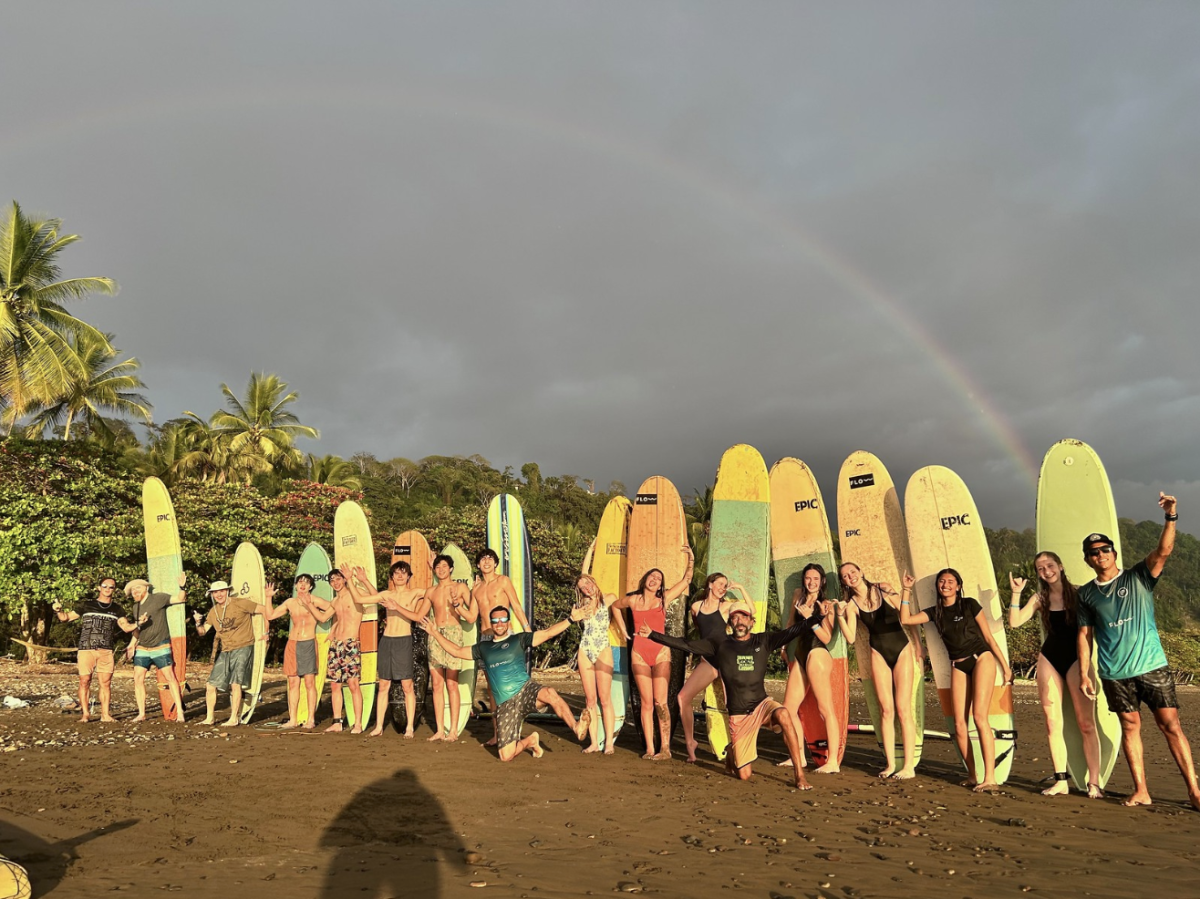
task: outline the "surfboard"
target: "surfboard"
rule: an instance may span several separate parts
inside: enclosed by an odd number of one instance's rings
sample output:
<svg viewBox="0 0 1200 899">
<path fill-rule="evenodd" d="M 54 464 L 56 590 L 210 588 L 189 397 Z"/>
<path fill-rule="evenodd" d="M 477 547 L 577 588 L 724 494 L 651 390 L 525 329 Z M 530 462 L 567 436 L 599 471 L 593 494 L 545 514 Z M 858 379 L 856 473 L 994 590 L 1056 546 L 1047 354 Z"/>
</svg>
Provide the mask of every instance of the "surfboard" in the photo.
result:
<svg viewBox="0 0 1200 899">
<path fill-rule="evenodd" d="M 183 569 L 180 540 L 176 516 L 168 490 L 157 477 L 145 479 L 142 492 L 143 517 L 147 557 L 147 578 L 156 591 L 173 594 L 178 592 L 178 578 Z M 170 636 L 173 663 L 172 668 L 180 688 L 182 699 L 186 686 L 187 640 L 186 635 L 187 613 L 184 603 L 174 603 L 168 607 L 166 614 Z M 174 702 L 166 679 L 161 671 L 156 668 L 160 704 L 164 718 L 172 722 L 177 716 Z"/>
<path fill-rule="evenodd" d="M 856 563 L 872 583 L 886 582 L 899 591 L 903 571 L 911 571 L 907 534 L 903 514 L 891 475 L 881 461 L 871 453 L 859 450 L 852 453 L 843 463 L 839 472 L 837 502 L 840 545 L 842 563 Z M 881 715 L 870 664 L 871 652 L 865 628 L 858 627 L 855 652 L 869 712 L 875 728 L 877 742 L 882 749 Z M 922 754 L 925 715 L 924 678 L 919 676 L 913 678 L 911 704 L 915 726 L 914 764 L 919 762 Z M 897 718 L 895 729 L 895 758 L 898 766 L 903 766 L 903 750 L 901 729 Z"/>
<path fill-rule="evenodd" d="M 936 573 L 943 568 L 955 568 L 963 578 L 963 595 L 975 598 L 985 612 L 992 637 L 1008 663 L 1007 639 L 1003 624 L 1003 611 L 984 527 L 968 487 L 954 471 L 941 466 L 928 466 L 912 474 L 905 492 L 905 516 L 916 584 L 913 593 L 921 610 L 932 613 L 936 602 Z M 995 743 L 995 769 L 997 783 L 1006 783 L 1014 760 L 1016 743 L 1011 685 L 1005 684 L 1002 669 L 998 665 L 989 717 Z M 925 625 L 926 642 L 947 730 L 955 730 L 951 689 L 951 661 L 933 620 Z M 967 723 L 976 770 L 982 772 L 983 760 L 973 719 Z"/>
<path fill-rule="evenodd" d="M 477 677 L 477 668 L 473 660 L 466 669 L 460 670 L 458 687 L 460 709 L 456 732 L 456 736 L 461 735 L 470 717 L 470 712 L 474 700 Z M 453 543 L 448 543 L 441 552 L 453 559 L 453 567 L 451 579 L 464 585 L 470 591 L 473 581 L 472 564 L 462 549 Z M 478 637 L 478 623 L 462 624 L 464 646 L 471 647 L 476 644 Z M 449 695 L 444 686 L 439 696 L 433 700 L 443 702 L 443 720 L 447 722 L 447 734 L 451 726 Z"/>
<path fill-rule="evenodd" d="M 368 521 L 362 508 L 354 500 L 340 503 L 335 513 L 334 530 L 334 544 L 335 564 L 339 569 L 345 566 L 365 568 L 369 588 L 377 589 L 376 561 Z M 363 702 L 362 718 L 364 728 L 371 720 L 377 686 L 378 604 L 372 603 L 362 606 L 363 616 L 359 631 L 361 650 L 361 674 L 360 683 Z M 357 725 L 349 686 L 343 686 L 344 713 L 350 728 Z"/>
<path fill-rule="evenodd" d="M 714 487 L 708 550 L 708 572 L 722 572 L 733 582 L 740 583 L 747 592 L 742 598 L 752 603 L 755 611 L 753 633 L 762 633 L 766 630 L 771 548 L 770 517 L 771 509 L 769 476 L 764 460 L 755 448 L 739 443 L 725 451 L 720 461 Z M 704 700 L 708 745 L 717 759 L 724 759 L 730 739 L 729 716 L 714 683 L 705 689 Z"/>
<path fill-rule="evenodd" d="M 583 571 L 590 574 L 596 581 L 602 594 L 611 594 L 619 597 L 624 593 L 627 580 L 627 543 L 633 504 L 627 497 L 618 496 L 611 499 L 606 506 L 601 519 L 591 554 L 584 564 Z M 629 687 L 629 651 L 627 643 L 616 623 L 610 623 L 608 634 L 613 658 L 611 696 L 614 718 L 614 741 L 619 734 L 625 720 Z M 607 746 L 602 716 L 597 723 L 598 741 L 602 747 Z"/>
<path fill-rule="evenodd" d="M 771 529 L 772 556 L 782 624 L 786 623 L 794 590 L 803 587 L 801 573 L 808 564 L 820 564 L 827 574 L 825 596 L 835 600 L 839 593 L 836 563 L 827 515 L 818 484 L 812 472 L 804 462 L 788 457 L 777 462 L 770 471 Z M 849 694 L 848 646 L 840 628 L 835 625 L 834 635 L 827 647 L 833 661 L 830 684 L 840 732 L 838 764 L 844 757 L 848 729 Z M 810 688 L 801 703 L 799 714 L 808 753 L 816 767 L 825 764 L 829 754 L 827 723 L 820 713 L 814 692 Z M 795 643 L 788 647 L 789 660 L 795 660 Z"/>
<path fill-rule="evenodd" d="M 434 579 L 430 565 L 433 554 L 424 535 L 415 529 L 400 533 L 395 539 L 390 564 L 402 561 L 407 562 L 413 572 L 409 584 L 414 588 L 423 590 L 433 586 Z M 420 723 L 426 711 L 429 681 L 428 650 L 428 635 L 418 627 L 412 627 L 413 653 L 414 728 Z M 409 711 L 406 707 L 405 696 L 401 682 L 394 682 L 390 689 L 389 701 L 393 728 L 398 733 L 403 733 L 407 727 Z"/>
<path fill-rule="evenodd" d="M 263 564 L 260 553 L 253 543 L 244 540 L 237 548 L 233 562 L 229 596 L 248 601 L 260 605 L 265 602 L 264 587 L 265 577 Z M 248 724 L 252 717 L 261 694 L 267 647 L 266 624 L 262 616 L 257 614 L 252 617 L 254 638 L 250 687 L 244 691 L 239 721 L 243 724 Z"/>
<path fill-rule="evenodd" d="M 522 507 L 516 498 L 508 493 L 492 498 L 488 511 L 486 531 L 487 546 L 499 555 L 498 573 L 509 577 L 531 628 L 535 629 L 533 605 L 533 565 L 528 531 Z M 512 633 L 520 633 L 523 629 L 514 616 L 509 627 Z M 527 668 L 532 660 L 530 655 L 527 660 Z"/>
<path fill-rule="evenodd" d="M 316 583 L 311 594 L 328 603 L 332 602 L 333 592 L 329 584 L 330 561 L 327 553 L 319 544 L 311 543 L 306 546 L 296 566 L 295 575 L 306 574 L 311 575 Z M 315 677 L 316 694 L 319 700 L 325 683 L 330 639 L 329 635 L 333 619 L 323 622 L 317 622 L 315 629 L 315 645 L 317 660 L 317 671 Z M 309 715 L 307 691 L 302 682 L 297 708 L 297 720 L 302 724 L 307 722 Z"/>
<path fill-rule="evenodd" d="M 636 591 L 643 575 L 655 567 L 663 572 L 666 588 L 676 584 L 686 574 L 687 558 L 683 548 L 687 543 L 687 531 L 682 501 L 675 486 L 666 477 L 652 476 L 643 482 L 635 495 L 630 519 L 627 543 L 625 593 Z M 678 724 L 677 698 L 686 674 L 686 653 L 673 650 L 668 689 L 668 706 L 671 712 L 671 735 Z M 666 610 L 666 634 L 684 638 L 684 624 L 689 590 Z M 630 686 L 626 719 L 632 717 L 641 733 L 640 697 L 636 688 Z"/>
<path fill-rule="evenodd" d="M 1118 566 L 1122 565 L 1119 523 L 1109 480 L 1101 460 L 1088 444 L 1069 439 L 1056 442 L 1045 455 L 1039 478 L 1036 511 L 1037 552 L 1053 551 L 1062 559 L 1066 576 L 1072 584 L 1081 585 L 1093 580 L 1095 575 L 1085 562 L 1082 553 L 1082 541 L 1089 533 L 1100 532 L 1113 538 Z M 1100 690 L 1095 707 L 1096 724 L 1100 747 L 1099 783 L 1103 789 L 1114 770 L 1121 744 L 1121 720 L 1109 708 L 1105 694 Z M 1068 772 L 1078 789 L 1087 790 L 1087 765 L 1071 692 L 1064 688 L 1062 700 L 1063 734 L 1068 756 Z M 1100 684 L 1094 650 L 1092 657 L 1092 683 Z"/>
</svg>

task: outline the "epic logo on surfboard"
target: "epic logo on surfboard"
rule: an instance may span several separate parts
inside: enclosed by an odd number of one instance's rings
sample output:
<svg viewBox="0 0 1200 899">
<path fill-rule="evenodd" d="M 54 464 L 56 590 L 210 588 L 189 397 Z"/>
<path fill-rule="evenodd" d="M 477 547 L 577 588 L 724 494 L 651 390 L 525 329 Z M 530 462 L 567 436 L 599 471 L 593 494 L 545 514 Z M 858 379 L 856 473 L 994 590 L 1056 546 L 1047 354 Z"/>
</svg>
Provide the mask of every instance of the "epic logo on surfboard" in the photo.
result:
<svg viewBox="0 0 1200 899">
<path fill-rule="evenodd" d="M 857 536 L 861 536 L 861 529 L 849 529 L 851 530 L 846 530 L 844 536 L 848 537 Z"/>
<path fill-rule="evenodd" d="M 798 501 L 794 503 L 794 509 L 797 513 L 805 510 L 818 508 L 818 503 L 816 498 Z"/>
<path fill-rule="evenodd" d="M 635 505 L 657 505 L 658 498 L 657 494 L 637 494 L 635 498 Z"/>
<path fill-rule="evenodd" d="M 940 518 L 942 530 L 949 530 L 956 526 L 971 526 L 970 513 L 967 514 L 955 515 Z"/>
<path fill-rule="evenodd" d="M 856 475 L 849 478 L 849 485 L 850 489 L 856 489 L 870 486 L 874 486 L 874 477 L 873 473 L 865 473 L 867 474 Z"/>
<path fill-rule="evenodd" d="M 172 517 L 170 513 L 165 513 L 157 516 L 155 521 L 159 522 L 170 521 Z"/>
</svg>

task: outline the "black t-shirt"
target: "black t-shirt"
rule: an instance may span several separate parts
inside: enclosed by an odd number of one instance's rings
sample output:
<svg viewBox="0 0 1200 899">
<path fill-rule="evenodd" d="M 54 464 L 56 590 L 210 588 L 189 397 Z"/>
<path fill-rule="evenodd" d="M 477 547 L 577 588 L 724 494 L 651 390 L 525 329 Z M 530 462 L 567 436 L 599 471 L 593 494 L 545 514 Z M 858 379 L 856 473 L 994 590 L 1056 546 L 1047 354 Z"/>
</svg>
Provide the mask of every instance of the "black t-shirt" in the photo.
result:
<svg viewBox="0 0 1200 899">
<path fill-rule="evenodd" d="M 719 672 L 725 688 L 728 713 L 736 715 L 750 714 L 767 696 L 764 681 L 770 658 L 775 651 L 821 623 L 822 619 L 819 615 L 796 623 L 786 630 L 754 634 L 742 642 L 728 635 L 721 641 L 696 640 L 688 641 L 653 632 L 650 639 L 664 645 L 701 656 Z"/>
<path fill-rule="evenodd" d="M 943 609 L 941 623 L 939 630 L 951 660 L 957 660 L 988 651 L 989 647 L 980 630 L 976 616 L 983 610 L 975 598 L 964 597 L 952 606 Z"/>
<path fill-rule="evenodd" d="M 79 650 L 112 650 L 119 631 L 118 620 L 126 615 L 116 601 L 105 604 L 94 598 L 77 606 L 74 611 L 80 616 L 81 628 L 78 646 Z"/>
</svg>

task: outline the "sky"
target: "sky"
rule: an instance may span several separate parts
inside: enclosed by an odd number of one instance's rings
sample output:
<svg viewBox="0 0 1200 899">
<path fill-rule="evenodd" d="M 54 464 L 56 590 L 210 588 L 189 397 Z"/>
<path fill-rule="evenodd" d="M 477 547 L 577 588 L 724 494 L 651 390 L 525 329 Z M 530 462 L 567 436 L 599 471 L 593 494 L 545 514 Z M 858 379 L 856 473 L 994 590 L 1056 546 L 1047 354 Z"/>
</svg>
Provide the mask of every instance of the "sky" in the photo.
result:
<svg viewBox="0 0 1200 899">
<path fill-rule="evenodd" d="M 91 297 L 71 308 L 139 360 L 157 421 L 220 407 L 222 382 L 241 393 L 252 371 L 275 372 L 301 395 L 293 410 L 322 434 L 305 452 L 408 457 L 481 454 L 498 468 L 534 461 L 549 473 L 636 485 L 658 473 L 685 492 L 712 483 L 722 451 L 739 442 L 810 464 L 832 508 L 841 461 L 856 448 L 875 452 L 901 488 L 919 467 L 945 464 L 965 478 L 989 527 L 1032 527 L 1040 458 L 1066 436 L 1091 443 L 1106 464 L 1122 517 L 1156 518 L 1159 489 L 1178 494 L 1183 518 L 1200 505 L 1200 303 L 1200 6 L 1193 3 L 1020 2 L 327 4 L 211 2 L 196 5 L 117 2 L 7 5 L 0 76 L 0 194 L 84 237 L 64 257 L 66 276 L 107 275 L 122 285 L 117 298 Z"/>
</svg>

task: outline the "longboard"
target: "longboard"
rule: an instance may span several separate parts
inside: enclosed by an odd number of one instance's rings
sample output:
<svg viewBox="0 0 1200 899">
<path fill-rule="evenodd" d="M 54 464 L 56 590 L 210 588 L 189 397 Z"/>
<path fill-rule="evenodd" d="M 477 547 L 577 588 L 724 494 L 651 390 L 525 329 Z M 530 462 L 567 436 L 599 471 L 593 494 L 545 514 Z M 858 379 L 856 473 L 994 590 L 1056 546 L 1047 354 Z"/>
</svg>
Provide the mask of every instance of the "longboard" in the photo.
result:
<svg viewBox="0 0 1200 899">
<path fill-rule="evenodd" d="M 311 594 L 327 603 L 332 602 L 333 593 L 329 583 L 330 561 L 327 553 L 319 544 L 309 543 L 303 552 L 296 567 L 295 575 L 309 574 L 316 582 Z M 325 622 L 317 622 L 315 629 L 315 645 L 317 660 L 317 671 L 315 677 L 316 697 L 321 697 L 325 681 L 331 630 L 333 618 Z M 307 691 L 302 682 L 297 708 L 297 721 L 302 724 L 307 723 L 309 716 Z"/>
<path fill-rule="evenodd" d="M 936 602 L 936 573 L 943 568 L 955 568 L 963 578 L 963 595 L 977 599 L 985 614 L 993 638 L 1008 663 L 1007 639 L 1003 624 L 1003 610 L 987 540 L 976 504 L 961 477 L 943 466 L 930 466 L 913 473 L 905 490 L 905 517 L 916 582 L 914 594 L 920 609 L 932 615 Z M 995 744 L 995 770 L 997 783 L 1005 783 L 1012 767 L 1016 746 L 1011 685 L 1005 684 L 1002 668 L 997 665 L 989 718 Z M 933 620 L 925 625 L 926 644 L 947 729 L 954 731 L 954 717 L 951 693 L 951 660 Z M 976 772 L 983 772 L 982 754 L 974 721 L 968 718 L 968 729 Z"/>
<path fill-rule="evenodd" d="M 335 513 L 334 538 L 335 565 L 339 568 L 346 566 L 364 568 L 368 582 L 365 586 L 375 589 L 377 585 L 376 561 L 369 526 L 363 509 L 354 500 L 340 503 Z M 361 672 L 360 685 L 363 703 L 362 716 L 364 728 L 371 719 L 377 687 L 378 603 L 363 605 L 363 615 L 359 631 L 361 651 Z M 343 686 L 344 713 L 350 728 L 357 726 L 349 686 Z"/>
<path fill-rule="evenodd" d="M 1036 513 L 1037 551 L 1053 551 L 1062 559 L 1065 573 L 1070 582 L 1078 586 L 1093 580 L 1095 576 L 1084 560 L 1081 547 L 1084 537 L 1096 531 L 1113 537 L 1119 567 L 1121 563 L 1120 529 L 1110 484 L 1102 462 L 1089 445 L 1076 440 L 1061 440 L 1053 445 L 1044 457 L 1039 478 Z M 1110 710 L 1104 692 L 1099 690 L 1094 712 L 1100 748 L 1099 785 L 1104 788 L 1114 769 L 1121 743 L 1121 727 L 1119 717 Z M 1087 789 L 1087 768 L 1082 736 L 1077 723 L 1073 698 L 1069 689 L 1064 688 L 1062 698 L 1063 735 L 1068 754 L 1067 767 L 1076 788 Z M 1092 683 L 1100 684 L 1094 651 L 1092 657 Z"/>
<path fill-rule="evenodd" d="M 178 579 L 183 570 L 180 540 L 176 516 L 168 490 L 157 477 L 145 479 L 142 492 L 143 517 L 147 556 L 148 580 L 157 591 L 173 594 L 178 593 Z M 181 698 L 186 687 L 187 642 L 186 633 L 187 615 L 184 603 L 172 603 L 166 611 L 173 659 L 172 669 L 180 688 Z M 164 673 L 156 668 L 160 704 L 164 718 L 170 721 L 177 719 L 175 705 Z"/>
<path fill-rule="evenodd" d="M 687 570 L 687 557 L 683 550 L 687 540 L 687 530 L 682 502 L 675 486 L 666 477 L 652 476 L 643 482 L 636 493 L 630 518 L 627 546 L 625 593 L 636 591 L 643 575 L 655 567 L 664 573 L 664 590 L 679 582 Z M 686 673 L 686 657 L 684 653 L 672 650 L 670 675 L 668 685 L 668 707 L 671 711 L 672 735 L 678 723 L 677 697 Z M 683 638 L 687 596 L 686 592 L 666 610 L 666 634 Z M 630 688 L 626 718 L 633 717 L 640 732 L 640 697 L 636 689 Z"/>
<path fill-rule="evenodd" d="M 232 567 L 230 597 L 249 601 L 261 606 L 265 601 L 264 588 L 265 575 L 261 555 L 253 543 L 246 541 L 237 546 Z M 243 724 L 248 724 L 252 717 L 261 694 L 267 647 L 267 625 L 262 615 L 252 615 L 252 625 L 254 636 L 250 688 L 245 691 L 239 720 Z"/>
<path fill-rule="evenodd" d="M 433 554 L 424 535 L 415 529 L 398 534 L 394 542 L 391 559 L 391 565 L 403 560 L 410 565 L 412 573 L 408 586 L 423 590 L 433 586 L 434 579 L 430 565 Z M 420 723 L 426 711 L 429 681 L 428 652 L 428 635 L 416 625 L 411 628 L 413 640 L 413 670 L 414 710 L 413 727 Z M 392 684 L 389 697 L 392 725 L 397 733 L 404 733 L 407 727 L 409 712 L 407 708 L 402 683 L 398 681 Z"/>
<path fill-rule="evenodd" d="M 583 567 L 584 573 L 589 573 L 596 581 L 602 595 L 611 594 L 619 598 L 624 593 L 627 580 L 627 544 L 633 504 L 627 497 L 618 496 L 611 499 L 606 506 L 600 522 L 592 552 Z M 629 687 L 629 648 L 616 623 L 610 623 L 608 634 L 613 660 L 611 695 L 614 718 L 614 741 L 625 722 Z M 602 717 L 597 723 L 598 742 L 603 746 L 607 746 Z"/>
<path fill-rule="evenodd" d="M 812 472 L 804 462 L 788 457 L 777 462 L 770 471 L 771 529 L 772 556 L 782 624 L 786 624 L 794 591 L 803 587 L 801 573 L 808 564 L 820 564 L 827 574 L 825 598 L 835 599 L 839 594 L 836 563 L 828 520 L 818 484 Z M 833 662 L 829 683 L 841 733 L 837 763 L 844 758 L 848 730 L 849 696 L 848 644 L 836 623 L 833 636 L 827 647 Z M 827 721 L 820 714 L 815 694 L 810 687 L 801 703 L 799 713 L 807 751 L 816 766 L 826 764 L 829 753 Z M 795 659 L 795 643 L 788 647 L 789 662 Z"/>
<path fill-rule="evenodd" d="M 708 546 L 708 573 L 723 572 L 731 581 L 740 583 L 747 593 L 740 598 L 751 602 L 755 611 L 753 633 L 761 633 L 766 629 L 771 549 L 770 518 L 770 480 L 764 460 L 756 449 L 739 443 L 725 451 L 720 461 L 713 492 L 712 512 Z M 730 724 L 722 696 L 718 696 L 715 683 L 705 689 L 704 701 L 708 745 L 718 760 L 724 759 L 730 740 Z"/>
<path fill-rule="evenodd" d="M 886 582 L 899 591 L 902 573 L 911 569 L 904 517 L 891 475 L 881 461 L 871 453 L 859 450 L 854 452 L 844 461 L 839 473 L 837 502 L 841 557 L 843 563 L 856 563 L 872 583 Z M 865 627 L 858 626 L 855 650 L 859 671 L 878 744 L 882 747 L 881 715 L 871 667 L 871 651 Z M 920 672 L 916 672 L 910 699 L 915 728 L 914 765 L 920 761 L 923 746 L 925 713 L 924 680 Z M 902 735 L 898 718 L 895 723 L 895 756 L 897 765 L 903 765 Z"/>
<path fill-rule="evenodd" d="M 462 734 L 470 717 L 470 713 L 475 695 L 477 676 L 477 668 L 473 660 L 467 667 L 458 672 L 459 714 L 455 736 Z M 470 591 L 473 580 L 471 563 L 463 550 L 454 543 L 448 543 L 441 552 L 453 559 L 453 567 L 451 579 L 462 584 Z M 462 628 L 465 647 L 474 647 L 478 638 L 478 622 L 473 623 L 462 623 Z M 440 696 L 433 699 L 443 703 L 443 720 L 447 722 L 447 733 L 453 724 L 450 720 L 450 706 L 448 691 L 443 687 Z"/>
<path fill-rule="evenodd" d="M 497 572 L 510 578 L 531 629 L 535 629 L 533 602 L 533 565 L 528 531 L 522 507 L 514 495 L 504 494 L 493 498 L 488 509 L 486 532 L 487 546 L 499 556 L 500 563 Z M 523 629 L 514 616 L 510 624 L 510 632 L 519 634 Z M 531 665 L 532 659 L 530 654 L 527 658 L 527 670 Z"/>
</svg>

